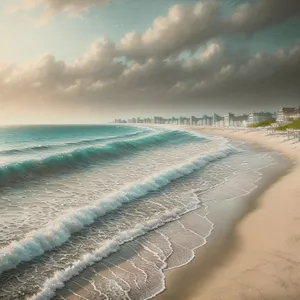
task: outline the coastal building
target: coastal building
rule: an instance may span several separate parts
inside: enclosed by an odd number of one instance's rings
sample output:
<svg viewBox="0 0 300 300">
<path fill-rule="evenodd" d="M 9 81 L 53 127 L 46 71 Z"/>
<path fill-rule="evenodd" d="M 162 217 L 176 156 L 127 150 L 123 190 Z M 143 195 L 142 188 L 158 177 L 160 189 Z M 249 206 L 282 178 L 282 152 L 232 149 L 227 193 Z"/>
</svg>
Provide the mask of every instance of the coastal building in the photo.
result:
<svg viewBox="0 0 300 300">
<path fill-rule="evenodd" d="M 227 127 L 236 127 L 247 126 L 248 119 L 248 115 L 244 114 L 245 115 L 235 116 L 234 114 L 230 113 L 224 115 L 224 126 Z"/>
<path fill-rule="evenodd" d="M 197 124 L 195 125 L 202 126 L 203 124 L 203 119 L 201 118 L 197 118 Z"/>
<path fill-rule="evenodd" d="M 154 119 L 154 124 L 166 124 L 167 119 L 163 119 L 165 118 L 159 116 L 155 116 Z"/>
<path fill-rule="evenodd" d="M 300 107 L 297 107 L 294 111 L 294 119 L 300 119 Z"/>
<path fill-rule="evenodd" d="M 197 125 L 198 121 L 198 118 L 194 117 L 196 116 L 191 116 L 190 119 L 190 125 L 194 125 L 192 126 Z"/>
<path fill-rule="evenodd" d="M 288 123 L 289 120 L 294 118 L 295 116 L 295 112 L 296 108 L 288 107 L 282 107 L 277 113 L 277 117 L 276 122 L 280 124 L 283 124 Z"/>
<path fill-rule="evenodd" d="M 251 125 L 266 121 L 275 121 L 274 114 L 273 114 L 269 112 L 253 112 L 249 114 L 248 119 L 248 125 Z"/>
<path fill-rule="evenodd" d="M 239 127 L 257 123 L 268 120 L 276 120 L 276 115 L 269 112 L 253 112 L 248 115 L 245 114 L 237 116 L 232 113 L 225 114 L 223 117 L 215 113 L 211 116 L 204 114 L 200 118 L 195 116 L 185 117 L 173 117 L 165 118 L 160 116 L 156 116 L 149 118 L 133 117 L 127 120 L 119 119 L 114 120 L 115 123 L 148 124 L 167 124 L 182 125 L 203 126 L 226 127 Z M 282 108 L 277 114 L 277 121 L 282 123 L 291 119 L 295 119 L 300 118 L 300 107 L 295 108 Z"/>
<path fill-rule="evenodd" d="M 203 115 L 202 120 L 203 118 L 203 126 L 212 126 L 213 122 L 213 117 L 210 117 L 206 115 Z"/>
<path fill-rule="evenodd" d="M 244 120 L 243 122 L 242 120 L 241 126 L 243 127 L 247 127 L 248 125 L 248 120 Z"/>
<path fill-rule="evenodd" d="M 173 116 L 170 120 L 171 123 L 169 124 L 174 124 L 178 125 L 179 123 L 179 119 L 174 117 Z"/>
<path fill-rule="evenodd" d="M 179 120 L 179 124 L 182 125 L 190 125 L 190 118 L 182 117 L 180 117 Z"/>
<path fill-rule="evenodd" d="M 114 123 L 127 123 L 127 121 L 122 119 L 116 119 L 115 118 Z"/>
<path fill-rule="evenodd" d="M 215 113 L 214 112 L 212 119 L 213 119 L 212 121 L 212 125 L 216 127 L 220 127 L 221 120 L 222 121 L 224 121 L 224 118 Z"/>
<path fill-rule="evenodd" d="M 227 113 L 229 114 L 225 114 L 224 117 L 224 126 L 226 127 L 233 126 L 234 118 L 235 120 L 235 115 L 232 113 Z"/>
<path fill-rule="evenodd" d="M 223 118 L 220 120 L 215 122 L 213 126 L 216 127 L 224 127 L 224 119 Z"/>
<path fill-rule="evenodd" d="M 127 122 L 129 123 L 133 123 L 133 124 L 137 123 L 137 119 L 135 118 L 131 118 L 130 120 L 129 118 Z"/>
<path fill-rule="evenodd" d="M 233 126 L 236 126 L 247 127 L 248 125 L 248 115 L 244 114 L 243 115 L 237 116 L 235 120 L 236 121 L 236 125 Z"/>
</svg>

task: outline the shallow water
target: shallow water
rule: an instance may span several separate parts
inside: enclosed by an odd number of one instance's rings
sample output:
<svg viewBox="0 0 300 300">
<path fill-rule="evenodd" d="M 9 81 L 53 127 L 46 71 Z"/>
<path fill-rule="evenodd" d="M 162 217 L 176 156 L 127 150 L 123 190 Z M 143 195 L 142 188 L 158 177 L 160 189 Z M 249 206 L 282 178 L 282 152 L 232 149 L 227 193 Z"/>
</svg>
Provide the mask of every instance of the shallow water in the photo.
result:
<svg viewBox="0 0 300 300">
<path fill-rule="evenodd" d="M 66 127 L 34 127 L 2 129 L 0 149 L 0 247 L 0 265 L 1 299 L 111 299 L 149 299 L 164 289 L 164 270 L 177 267 L 187 263 L 194 257 L 194 251 L 205 243 L 213 228 L 213 224 L 207 217 L 209 203 L 220 203 L 248 194 L 255 188 L 262 169 L 276 162 L 273 154 L 231 144 L 228 140 L 221 138 L 208 138 L 183 131 L 119 126 L 98 126 Z"/>
</svg>

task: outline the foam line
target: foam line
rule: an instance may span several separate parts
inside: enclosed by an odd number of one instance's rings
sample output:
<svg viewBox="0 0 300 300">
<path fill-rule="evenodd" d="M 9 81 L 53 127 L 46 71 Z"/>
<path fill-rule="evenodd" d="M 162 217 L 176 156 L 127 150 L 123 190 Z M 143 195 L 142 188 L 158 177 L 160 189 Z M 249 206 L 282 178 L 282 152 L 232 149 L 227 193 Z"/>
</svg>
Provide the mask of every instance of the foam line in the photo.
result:
<svg viewBox="0 0 300 300">
<path fill-rule="evenodd" d="M 40 176 L 50 174 L 54 172 L 59 172 L 60 170 L 86 166 L 96 162 L 105 161 L 122 157 L 127 155 L 131 155 L 132 153 L 149 149 L 150 147 L 154 147 L 176 143 L 184 143 L 192 141 L 203 141 L 206 139 L 178 131 L 165 131 L 163 132 L 149 135 L 134 139 L 124 140 L 107 143 L 99 147 L 80 148 L 71 152 L 63 153 L 59 153 L 37 160 L 28 160 L 10 163 L 9 164 L 0 166 L 0 185 L 6 185 L 5 184 L 36 176 Z"/>
<path fill-rule="evenodd" d="M 114 238 L 107 241 L 103 243 L 101 247 L 91 253 L 83 255 L 81 259 L 78 260 L 71 266 L 62 271 L 59 271 L 54 274 L 54 276 L 46 280 L 41 291 L 35 295 L 28 300 L 45 300 L 50 299 L 55 296 L 55 291 L 61 288 L 63 288 L 65 283 L 73 277 L 77 275 L 85 269 L 106 257 L 110 254 L 118 251 L 121 245 L 147 233 L 148 232 L 162 226 L 163 225 L 178 218 L 178 214 L 182 212 L 178 209 L 173 210 L 164 214 L 159 218 L 150 220 L 141 224 L 137 224 L 134 228 L 118 233 Z"/>
<path fill-rule="evenodd" d="M 81 140 L 76 142 L 71 142 L 59 143 L 40 145 L 36 145 L 20 148 L 21 147 L 15 148 L 13 148 L 5 150 L 1 150 L 0 153 L 2 155 L 6 155 L 21 154 L 29 152 L 41 151 L 46 150 L 53 150 L 67 147 L 72 146 L 90 145 L 95 144 L 102 142 L 107 142 L 120 139 L 121 140 L 123 140 L 127 138 L 133 138 L 148 134 L 154 131 L 152 130 L 141 130 L 136 132 L 128 134 L 121 136 L 109 136 L 92 139 Z"/>
<path fill-rule="evenodd" d="M 5 247 L 0 250 L 0 274 L 14 268 L 22 262 L 27 262 L 36 257 L 41 255 L 47 251 L 59 246 L 70 239 L 72 234 L 80 231 L 86 226 L 90 225 L 98 218 L 118 208 L 124 204 L 138 199 L 146 195 L 150 192 L 155 191 L 175 180 L 202 168 L 211 162 L 221 159 L 231 154 L 238 152 L 236 148 L 226 147 L 216 152 L 195 158 L 184 164 L 178 165 L 168 169 L 149 177 L 145 180 L 136 182 L 124 187 L 118 191 L 107 196 L 101 199 L 93 205 L 87 206 L 74 210 L 51 222 L 44 228 L 30 232 L 20 241 L 16 241 Z"/>
</svg>

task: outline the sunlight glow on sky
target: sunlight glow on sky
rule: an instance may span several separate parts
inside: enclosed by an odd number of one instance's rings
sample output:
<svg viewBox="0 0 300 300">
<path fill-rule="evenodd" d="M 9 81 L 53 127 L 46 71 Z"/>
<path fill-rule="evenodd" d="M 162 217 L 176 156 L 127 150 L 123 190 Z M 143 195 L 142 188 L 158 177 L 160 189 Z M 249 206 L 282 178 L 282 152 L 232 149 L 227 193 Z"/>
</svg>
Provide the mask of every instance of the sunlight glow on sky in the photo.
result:
<svg viewBox="0 0 300 300">
<path fill-rule="evenodd" d="M 12 0 L 1 0 L 0 5 L 0 101 L 2 123 L 27 122 L 68 122 L 107 121 L 122 113 L 129 116 L 133 114 L 148 115 L 159 113 L 174 114 L 233 109 L 240 111 L 254 108 L 276 110 L 281 104 L 294 105 L 299 103 L 300 89 L 296 82 L 300 67 L 300 3 L 293 0 L 280 1 L 276 0 L 205 0 L 201 1 L 193 0 L 178 1 L 174 0 L 114 0 L 110 1 L 90 0 L 83 2 L 72 0 Z M 210 51 L 208 56 L 202 56 Z"/>
</svg>

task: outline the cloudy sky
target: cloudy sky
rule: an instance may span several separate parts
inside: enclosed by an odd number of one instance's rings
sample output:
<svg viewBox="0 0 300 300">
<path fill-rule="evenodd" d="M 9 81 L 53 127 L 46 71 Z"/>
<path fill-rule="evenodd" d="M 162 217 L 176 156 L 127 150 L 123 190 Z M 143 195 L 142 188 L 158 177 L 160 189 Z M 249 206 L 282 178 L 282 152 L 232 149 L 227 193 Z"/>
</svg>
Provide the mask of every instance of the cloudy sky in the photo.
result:
<svg viewBox="0 0 300 300">
<path fill-rule="evenodd" d="M 67 123 L 104 122 L 120 117 L 163 115 L 183 115 L 233 111 L 237 113 L 258 110 L 276 110 L 283 105 L 288 106 L 300 105 L 300 0 L 294 0 L 176 0 L 0 0 L 0 123 Z"/>
</svg>

